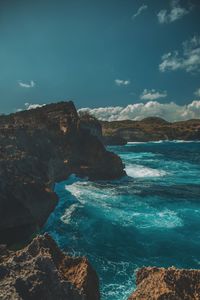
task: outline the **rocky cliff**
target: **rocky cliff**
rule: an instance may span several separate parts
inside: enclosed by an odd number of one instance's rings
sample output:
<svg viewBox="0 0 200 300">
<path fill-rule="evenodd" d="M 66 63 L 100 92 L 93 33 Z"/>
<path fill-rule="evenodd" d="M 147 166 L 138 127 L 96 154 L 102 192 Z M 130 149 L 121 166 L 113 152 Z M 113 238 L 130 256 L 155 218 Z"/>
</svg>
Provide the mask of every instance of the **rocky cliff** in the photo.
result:
<svg viewBox="0 0 200 300">
<path fill-rule="evenodd" d="M 110 145 L 123 145 L 127 144 L 127 141 L 123 138 L 119 136 L 115 135 L 109 135 L 103 136 L 101 122 L 91 115 L 86 113 L 82 113 L 81 115 L 79 112 L 80 116 L 80 127 L 90 132 L 90 134 L 96 136 L 105 146 Z"/>
<path fill-rule="evenodd" d="M 100 300 L 98 276 L 86 258 L 82 257 L 73 258 L 62 253 L 50 236 L 46 235 L 36 237 L 28 246 L 16 252 L 9 251 L 4 247 L 0 247 L 0 300 L 38 300 L 42 299 L 55 300 Z"/>
<path fill-rule="evenodd" d="M 173 267 L 165 269 L 164 268 L 148 267 L 144 267 L 137 272 L 137 280 L 136 278 L 137 287 L 136 291 L 130 296 L 128 300 L 176 300 L 200 300 L 200 270 L 195 270 L 177 269 Z"/>
<path fill-rule="evenodd" d="M 0 243 L 12 243 L 22 241 L 28 237 L 40 227 L 42 226 L 57 203 L 57 197 L 53 191 L 53 187 L 54 183 L 66 179 L 70 174 L 74 173 L 80 176 L 86 176 L 90 179 L 113 179 L 124 175 L 123 165 L 121 159 L 113 153 L 107 151 L 98 138 L 94 136 L 87 130 L 81 127 L 79 118 L 76 110 L 72 102 L 63 102 L 56 104 L 52 104 L 32 110 L 20 112 L 6 116 L 0 116 Z"/>
<path fill-rule="evenodd" d="M 154 117 L 149 117 L 140 121 L 124 120 L 126 121 L 101 122 L 103 131 L 103 136 L 123 138 L 128 142 L 134 141 L 139 142 L 153 141 L 164 140 L 200 140 L 200 120 L 191 120 L 171 123 L 164 120 L 160 118 Z"/>
</svg>

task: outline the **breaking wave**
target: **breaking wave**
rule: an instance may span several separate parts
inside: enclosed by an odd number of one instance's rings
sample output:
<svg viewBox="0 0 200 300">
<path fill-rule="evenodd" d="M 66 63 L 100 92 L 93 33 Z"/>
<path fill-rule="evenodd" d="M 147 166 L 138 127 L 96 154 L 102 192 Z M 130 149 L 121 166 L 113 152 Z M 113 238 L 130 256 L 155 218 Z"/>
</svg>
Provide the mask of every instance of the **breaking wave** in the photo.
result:
<svg viewBox="0 0 200 300">
<path fill-rule="evenodd" d="M 133 164 L 131 165 L 127 165 L 125 169 L 128 176 L 135 178 L 148 177 L 156 177 L 165 176 L 167 173 L 163 170 L 161 170 L 150 168 L 145 167 L 141 165 L 137 165 Z"/>
</svg>

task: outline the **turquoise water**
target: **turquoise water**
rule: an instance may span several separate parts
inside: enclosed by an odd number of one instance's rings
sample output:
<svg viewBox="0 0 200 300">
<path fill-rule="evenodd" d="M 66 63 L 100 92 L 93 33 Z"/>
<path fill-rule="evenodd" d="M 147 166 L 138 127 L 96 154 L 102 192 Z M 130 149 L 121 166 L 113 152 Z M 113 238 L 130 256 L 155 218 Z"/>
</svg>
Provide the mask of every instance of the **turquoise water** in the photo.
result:
<svg viewBox="0 0 200 300">
<path fill-rule="evenodd" d="M 102 182 L 89 182 L 72 176 L 66 181 L 56 185 L 56 191 L 60 199 L 59 205 L 49 219 L 44 230 L 50 232 L 64 250 L 74 255 L 83 255 L 87 256 L 97 271 L 100 278 L 102 296 L 102 300 L 125 300 L 135 287 L 134 271 L 141 266 L 173 266 L 188 268 L 200 268 L 200 142 L 164 142 L 152 143 L 135 143 L 124 146 L 115 146 L 108 149 L 120 155 L 126 165 L 127 176 L 118 181 Z"/>
</svg>

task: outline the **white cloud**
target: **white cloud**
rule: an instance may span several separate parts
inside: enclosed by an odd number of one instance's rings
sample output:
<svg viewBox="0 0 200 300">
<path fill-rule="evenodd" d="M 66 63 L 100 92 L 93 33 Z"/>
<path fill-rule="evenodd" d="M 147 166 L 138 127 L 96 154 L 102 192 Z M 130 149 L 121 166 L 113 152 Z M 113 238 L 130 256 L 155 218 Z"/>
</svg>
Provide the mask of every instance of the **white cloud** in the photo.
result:
<svg viewBox="0 0 200 300">
<path fill-rule="evenodd" d="M 160 92 L 159 92 L 154 89 L 148 90 L 149 89 L 144 89 L 143 93 L 141 94 L 140 99 L 145 100 L 155 100 L 161 98 L 163 98 L 167 96 L 167 92 L 166 91 Z"/>
<path fill-rule="evenodd" d="M 47 104 L 35 104 L 25 103 L 25 109 L 28 110 L 34 109 L 45 106 Z"/>
<path fill-rule="evenodd" d="M 19 86 L 23 88 L 33 88 L 35 85 L 35 83 L 32 79 L 30 82 L 26 82 L 18 81 Z"/>
<path fill-rule="evenodd" d="M 132 19 L 134 19 L 138 16 L 145 10 L 149 7 L 148 6 L 144 4 L 143 5 L 139 7 L 137 11 L 132 17 Z"/>
<path fill-rule="evenodd" d="M 200 118 L 200 101 L 194 99 L 190 104 L 186 105 L 178 105 L 173 102 L 167 103 L 160 103 L 156 101 L 150 101 L 146 103 L 139 103 L 127 105 L 126 107 L 117 106 L 115 107 L 103 107 L 91 109 L 89 108 L 83 108 L 78 111 L 81 111 L 87 112 L 102 120 L 114 121 L 119 120 L 124 120 L 128 119 L 133 120 L 140 120 L 146 117 L 157 116 L 165 119 L 172 122 L 177 121 L 186 120 L 196 118 Z"/>
<path fill-rule="evenodd" d="M 130 80 L 129 80 L 115 79 L 115 84 L 118 86 L 126 86 L 130 84 Z"/>
<path fill-rule="evenodd" d="M 163 24 L 164 23 L 171 23 L 181 18 L 186 15 L 190 12 L 192 8 L 191 6 L 187 9 L 183 7 L 181 7 L 179 3 L 181 1 L 177 0 L 173 0 L 172 2 L 171 0 L 171 9 L 169 10 L 164 9 L 160 11 L 159 12 L 157 15 L 159 23 Z"/>
<path fill-rule="evenodd" d="M 162 56 L 162 61 L 160 65 L 159 66 L 160 71 L 163 72 L 169 70 L 173 71 L 178 70 L 184 70 L 187 72 L 191 72 L 200 71 L 200 38 L 199 36 L 195 36 L 189 40 L 184 42 L 183 45 L 183 51 L 182 56 L 180 55 L 178 51 L 175 51 L 167 53 Z"/>
<path fill-rule="evenodd" d="M 199 88 L 195 91 L 194 95 L 199 98 L 197 99 L 200 99 L 200 88 Z"/>
<path fill-rule="evenodd" d="M 34 109 L 45 106 L 47 104 L 34 104 L 26 103 L 24 104 L 25 108 L 21 108 L 17 109 L 17 113 L 18 112 L 25 110 L 29 110 Z"/>
</svg>

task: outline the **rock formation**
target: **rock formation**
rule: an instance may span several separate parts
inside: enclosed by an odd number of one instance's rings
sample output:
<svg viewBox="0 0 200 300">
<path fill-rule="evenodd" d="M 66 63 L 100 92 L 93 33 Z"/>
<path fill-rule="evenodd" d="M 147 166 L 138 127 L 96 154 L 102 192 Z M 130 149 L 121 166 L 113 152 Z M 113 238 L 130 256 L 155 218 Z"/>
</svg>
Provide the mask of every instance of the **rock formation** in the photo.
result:
<svg viewBox="0 0 200 300">
<path fill-rule="evenodd" d="M 93 116 L 87 113 L 83 113 L 81 114 L 80 115 L 80 124 L 81 128 L 82 128 L 89 131 L 91 135 L 97 136 L 99 140 L 105 145 L 123 145 L 127 144 L 127 141 L 123 138 L 117 135 L 111 135 L 103 136 L 102 131 L 102 126 L 100 121 L 98 120 Z"/>
<path fill-rule="evenodd" d="M 107 151 L 99 139 L 91 134 L 89 131 L 81 127 L 79 118 L 76 110 L 72 102 L 62 102 L 57 104 L 51 104 L 37 109 L 20 112 L 6 116 L 0 116 L 0 243 L 11 243 L 23 241 L 44 224 L 52 210 L 53 210 L 58 200 L 56 195 L 53 191 L 53 183 L 65 180 L 70 174 L 74 173 L 79 176 L 86 176 L 90 179 L 111 179 L 118 178 L 125 174 L 124 167 L 120 158 L 113 153 Z"/>
<path fill-rule="evenodd" d="M 100 300 L 98 276 L 86 258 L 82 257 L 78 257 L 74 258 L 63 254 L 49 235 L 36 237 L 28 246 L 23 249 L 16 252 L 7 251 L 5 247 L 0 249 L 0 300 L 38 300 L 42 299 L 55 300 Z"/>
<path fill-rule="evenodd" d="M 140 121 L 134 121 L 130 120 L 107 122 L 108 121 L 101 122 L 102 126 L 103 136 L 106 137 L 111 137 L 116 136 L 116 137 L 125 139 L 128 142 L 142 142 L 164 140 L 200 140 L 200 120 L 191 120 L 171 123 L 164 120 L 160 118 L 154 117 L 150 117 L 144 119 Z"/>
<path fill-rule="evenodd" d="M 102 138 L 102 128 L 101 124 L 96 118 L 91 115 L 86 113 L 82 114 L 79 113 L 80 123 L 80 127 L 85 130 L 89 131 L 91 135 L 97 136 L 101 141 Z"/>
<path fill-rule="evenodd" d="M 124 138 L 117 135 L 113 135 L 109 136 L 102 136 L 102 141 L 104 144 L 105 145 L 115 146 L 116 144 L 116 146 L 119 145 L 126 145 L 127 143 L 127 142 Z"/>
<path fill-rule="evenodd" d="M 191 300 L 200 300 L 200 270 L 195 270 L 177 269 L 173 267 L 165 269 L 165 268 L 148 267 L 144 267 L 137 272 L 137 277 L 136 281 L 137 287 L 136 291 L 130 296 L 128 300 Z"/>
</svg>

